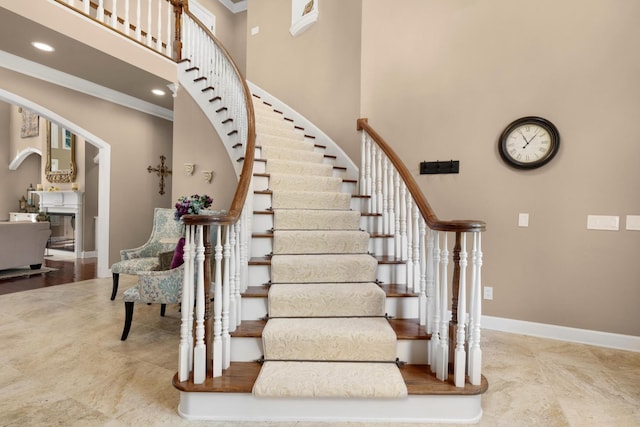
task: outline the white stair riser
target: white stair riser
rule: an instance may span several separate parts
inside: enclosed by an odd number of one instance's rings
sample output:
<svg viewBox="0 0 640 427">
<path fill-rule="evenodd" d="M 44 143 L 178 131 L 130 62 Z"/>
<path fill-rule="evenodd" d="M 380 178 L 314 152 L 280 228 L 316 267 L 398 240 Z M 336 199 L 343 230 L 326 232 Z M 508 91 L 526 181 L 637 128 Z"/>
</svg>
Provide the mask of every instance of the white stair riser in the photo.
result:
<svg viewBox="0 0 640 427">
<path fill-rule="evenodd" d="M 266 171 L 266 162 L 262 161 L 254 161 L 253 169 L 253 173 L 265 173 Z"/>
<path fill-rule="evenodd" d="M 262 339 L 258 338 L 232 337 L 231 352 L 231 362 L 252 361 L 260 359 L 263 355 L 262 344 Z M 413 364 L 425 364 L 427 352 L 427 340 L 404 340 L 398 339 L 397 344 L 396 357 L 401 361 Z"/>
<path fill-rule="evenodd" d="M 413 319 L 418 318 L 418 297 L 387 297 L 385 301 L 385 313 L 394 318 L 401 319 Z M 267 302 L 267 298 L 252 297 L 250 298 L 242 298 L 242 320 L 257 320 L 262 318 L 268 313 Z"/>
<path fill-rule="evenodd" d="M 272 229 L 274 225 L 273 222 L 273 214 L 258 214 L 253 216 L 252 221 L 252 232 L 257 233 L 264 233 Z"/>
<path fill-rule="evenodd" d="M 270 238 L 258 237 L 260 238 L 253 238 L 251 244 L 251 257 L 264 257 L 272 253 L 272 239 Z"/>
<path fill-rule="evenodd" d="M 352 210 L 356 210 L 362 212 L 367 212 L 367 199 L 355 197 L 351 199 L 351 203 L 350 207 Z"/>
<path fill-rule="evenodd" d="M 267 298 L 251 297 L 253 298 L 242 298 L 242 320 L 257 320 L 262 318 L 267 315 L 268 310 L 267 305 Z"/>
<path fill-rule="evenodd" d="M 253 206 L 254 210 L 261 211 L 267 210 L 272 207 L 271 206 L 271 195 L 269 194 L 254 194 L 253 199 Z"/>
<path fill-rule="evenodd" d="M 265 265 L 249 265 L 249 281 L 248 286 L 260 286 L 270 281 L 270 271 L 269 266 Z"/>
<path fill-rule="evenodd" d="M 407 282 L 406 266 L 402 264 L 379 264 L 377 268 L 376 279 L 383 283 L 390 284 L 406 284 Z"/>
</svg>

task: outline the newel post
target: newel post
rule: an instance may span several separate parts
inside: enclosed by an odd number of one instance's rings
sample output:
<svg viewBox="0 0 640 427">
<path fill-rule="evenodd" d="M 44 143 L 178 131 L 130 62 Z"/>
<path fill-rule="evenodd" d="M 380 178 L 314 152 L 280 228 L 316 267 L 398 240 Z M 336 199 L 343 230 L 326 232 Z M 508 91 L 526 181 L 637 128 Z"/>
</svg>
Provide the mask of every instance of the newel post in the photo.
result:
<svg viewBox="0 0 640 427">
<path fill-rule="evenodd" d="M 181 18 L 184 9 L 188 10 L 188 0 L 170 0 L 171 3 L 174 9 L 175 21 L 174 35 L 173 52 L 173 56 L 174 60 L 178 62 L 182 59 L 182 51 Z"/>
</svg>

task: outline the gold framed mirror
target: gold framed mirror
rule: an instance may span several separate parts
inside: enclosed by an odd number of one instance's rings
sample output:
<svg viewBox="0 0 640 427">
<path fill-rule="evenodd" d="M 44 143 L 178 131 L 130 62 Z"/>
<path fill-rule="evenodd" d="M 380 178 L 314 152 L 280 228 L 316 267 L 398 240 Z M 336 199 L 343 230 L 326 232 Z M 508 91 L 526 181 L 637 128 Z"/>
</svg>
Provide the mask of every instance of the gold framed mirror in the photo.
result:
<svg viewBox="0 0 640 427">
<path fill-rule="evenodd" d="M 70 183 L 74 181 L 76 176 L 76 162 L 75 158 L 76 152 L 76 135 L 70 131 L 61 127 L 54 123 L 47 121 L 47 157 L 46 161 L 45 174 L 47 181 L 54 183 Z"/>
</svg>

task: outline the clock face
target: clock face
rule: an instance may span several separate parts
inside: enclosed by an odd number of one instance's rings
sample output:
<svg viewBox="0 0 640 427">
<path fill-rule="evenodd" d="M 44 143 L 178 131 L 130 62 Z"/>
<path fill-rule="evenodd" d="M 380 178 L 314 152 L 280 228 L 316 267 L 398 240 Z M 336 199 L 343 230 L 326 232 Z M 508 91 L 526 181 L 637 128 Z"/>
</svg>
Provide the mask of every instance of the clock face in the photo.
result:
<svg viewBox="0 0 640 427">
<path fill-rule="evenodd" d="M 505 161 L 512 166 L 522 169 L 532 169 L 543 165 L 550 161 L 556 153 L 559 147 L 559 135 L 555 126 L 548 121 L 544 119 L 536 117 L 526 117 L 515 121 L 508 126 L 500 137 L 500 154 Z"/>
</svg>

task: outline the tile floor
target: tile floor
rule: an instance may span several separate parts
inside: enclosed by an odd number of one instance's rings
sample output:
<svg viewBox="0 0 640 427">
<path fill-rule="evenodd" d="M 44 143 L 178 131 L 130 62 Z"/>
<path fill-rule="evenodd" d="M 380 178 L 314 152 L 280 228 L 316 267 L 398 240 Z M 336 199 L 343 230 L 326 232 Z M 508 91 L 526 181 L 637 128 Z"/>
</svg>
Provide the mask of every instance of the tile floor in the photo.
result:
<svg viewBox="0 0 640 427">
<path fill-rule="evenodd" d="M 166 318 L 159 317 L 159 306 L 136 306 L 131 332 L 127 341 L 120 342 L 124 311 L 121 299 L 110 301 L 111 279 L 97 279 L 0 296 L 0 426 L 226 426 L 255 424 L 192 422 L 181 419 L 176 412 L 179 396 L 170 383 L 177 366 L 177 339 L 179 328 L 179 314 L 175 307 L 168 307 Z M 489 381 L 489 391 L 482 397 L 484 413 L 480 426 L 602 426 L 623 427 L 640 426 L 640 354 L 492 331 L 483 331 L 484 373 Z M 133 284 L 131 276 L 121 276 L 120 293 Z M 320 424 L 290 423 L 286 426 L 307 426 Z M 363 426 L 358 423 L 345 423 L 346 426 Z M 274 426 L 283 424 L 265 423 L 259 425 Z"/>
</svg>

